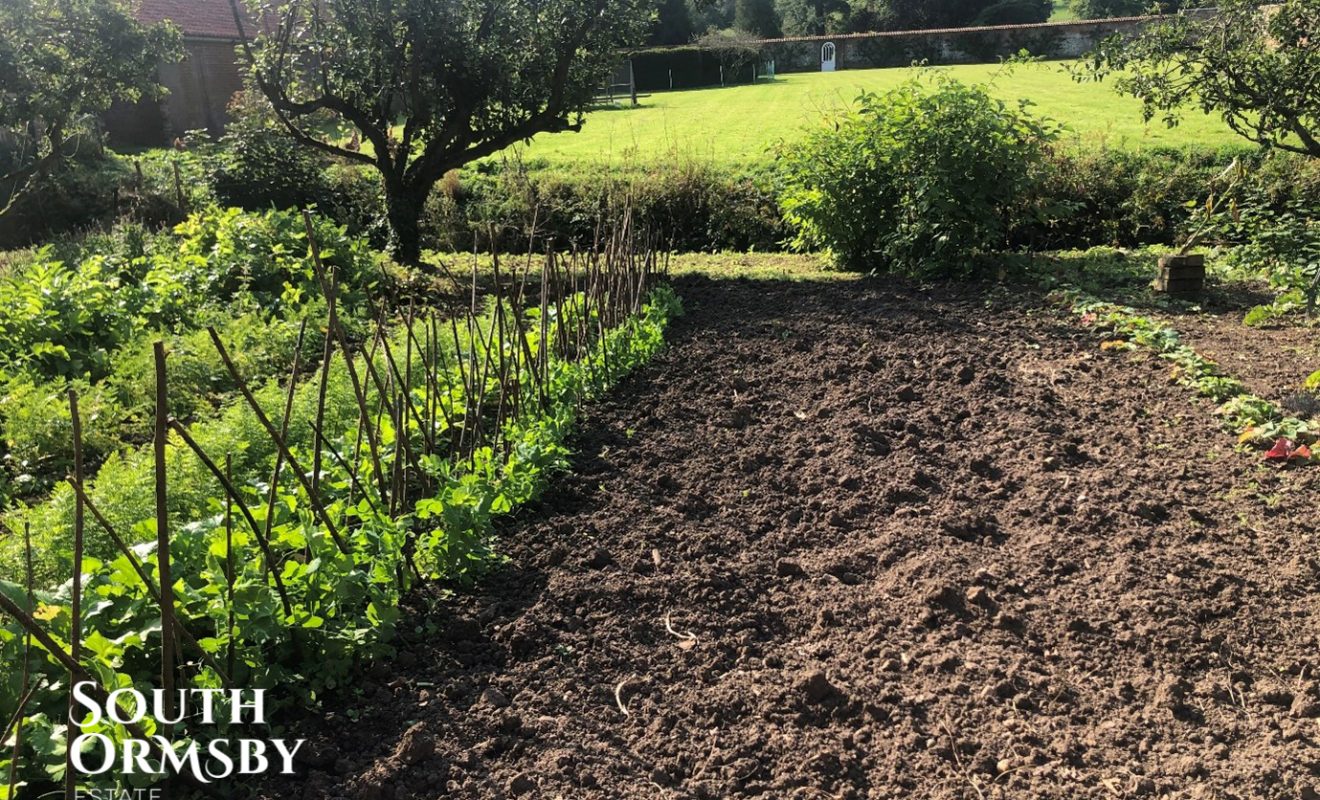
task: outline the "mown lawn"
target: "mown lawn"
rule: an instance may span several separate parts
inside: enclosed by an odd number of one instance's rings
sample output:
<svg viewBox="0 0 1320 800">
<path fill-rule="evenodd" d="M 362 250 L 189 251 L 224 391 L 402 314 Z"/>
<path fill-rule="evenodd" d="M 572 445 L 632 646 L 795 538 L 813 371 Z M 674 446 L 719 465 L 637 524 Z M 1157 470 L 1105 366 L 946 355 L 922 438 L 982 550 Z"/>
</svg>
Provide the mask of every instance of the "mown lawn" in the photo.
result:
<svg viewBox="0 0 1320 800">
<path fill-rule="evenodd" d="M 582 132 L 539 136 L 521 153 L 530 166 L 552 167 L 571 162 L 600 161 L 622 164 L 678 158 L 696 158 L 732 166 L 752 166 L 767 159 L 767 150 L 780 141 L 790 141 L 822 111 L 846 106 L 862 90 L 882 91 L 914 74 L 911 68 L 780 75 L 776 81 L 749 86 L 658 93 L 644 99 L 640 108 L 599 111 L 589 114 Z M 1170 130 L 1160 121 L 1144 124 L 1138 101 L 1116 95 L 1108 85 L 1075 83 L 1065 71 L 1064 61 L 1019 67 L 995 80 L 996 93 L 1007 99 L 1030 99 L 1041 113 L 1069 124 L 1069 140 L 1080 145 L 1131 148 L 1192 145 L 1213 146 L 1242 143 L 1218 118 L 1192 111 L 1180 126 Z M 999 71 L 998 65 L 968 65 L 947 68 L 953 75 L 970 82 L 986 82 Z"/>
<path fill-rule="evenodd" d="M 1062 22 L 1076 20 L 1078 16 L 1069 0 L 1054 0 L 1053 5 L 1053 10 L 1049 19 L 1052 22 Z"/>
</svg>

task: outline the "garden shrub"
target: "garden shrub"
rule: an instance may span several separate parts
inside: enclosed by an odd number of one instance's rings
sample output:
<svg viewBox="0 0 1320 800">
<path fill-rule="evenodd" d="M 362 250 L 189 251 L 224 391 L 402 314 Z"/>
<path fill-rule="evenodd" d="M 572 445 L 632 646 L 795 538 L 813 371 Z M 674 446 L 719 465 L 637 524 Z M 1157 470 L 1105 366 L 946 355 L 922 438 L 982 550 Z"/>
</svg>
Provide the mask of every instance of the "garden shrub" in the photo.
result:
<svg viewBox="0 0 1320 800">
<path fill-rule="evenodd" d="M 118 161 L 89 149 L 70 160 L 42 181 L 40 190 L 29 192 L 15 201 L 14 205 L 0 220 L 0 248 L 16 248 L 43 241 L 52 237 L 90 227 L 115 215 L 115 191 L 126 179 L 129 174 Z M 8 197 L 7 188 L 0 185 L 0 197 Z"/>
<path fill-rule="evenodd" d="M 1051 152 L 1041 180 L 1033 189 L 1030 202 L 1041 212 L 1016 219 L 1009 234 L 1015 245 L 1035 250 L 1082 249 L 1094 246 L 1132 246 L 1175 243 L 1190 215 L 1189 200 L 1202 199 L 1213 180 L 1235 158 L 1250 157 L 1250 151 L 1238 147 L 1219 150 L 1156 149 L 1135 151 L 1100 148 Z"/>
<path fill-rule="evenodd" d="M 787 220 L 795 230 L 794 246 L 804 249 L 823 247 L 845 268 L 884 270 L 917 275 L 968 275 L 974 272 L 980 257 L 1006 248 L 1013 215 L 1029 211 L 1023 200 L 1040 181 L 1049 142 L 1056 136 L 1056 126 L 1029 114 L 1022 105 L 1010 105 L 991 96 L 985 86 L 965 84 L 939 72 L 916 78 L 882 94 L 863 93 L 854 109 L 830 118 L 799 143 L 781 148 L 778 158 L 783 184 L 780 200 Z"/>
<path fill-rule="evenodd" d="M 469 251 L 476 244 L 489 248 L 488 230 L 495 225 L 500 249 L 524 249 L 533 219 L 539 243 L 554 241 L 563 246 L 584 246 L 594 239 L 602 213 L 624 201 L 631 207 L 635 224 L 654 233 L 659 241 L 676 251 L 777 250 L 787 233 L 779 216 L 772 186 L 761 176 L 729 170 L 698 161 L 674 159 L 646 171 L 624 172 L 601 166 L 569 170 L 540 170 L 531 165 L 483 165 L 447 176 L 430 198 L 422 221 L 426 247 L 448 251 Z"/>
<path fill-rule="evenodd" d="M 324 172 L 330 161 L 282 132 L 260 124 L 244 124 L 241 120 L 218 140 L 217 146 L 204 149 L 210 185 L 219 204 L 253 210 L 300 208 L 321 203 L 331 192 Z"/>
<path fill-rule="evenodd" d="M 67 393 L 70 387 L 78 392 L 82 420 L 84 460 L 90 470 L 118 449 L 140 443 L 150 430 L 155 406 L 155 386 L 152 341 L 164 338 L 171 371 L 168 392 L 171 415 L 186 421 L 209 418 L 237 389 L 204 328 L 170 336 L 156 331 L 145 332 L 115 352 L 110 372 L 100 381 L 81 378 L 47 380 L 27 369 L 0 383 L 0 435 L 7 486 L 0 498 L 25 499 L 45 494 L 56 481 L 65 477 L 73 465 L 72 430 Z M 249 301 L 238 302 L 230 312 L 215 311 L 204 316 L 198 323 L 215 325 L 241 375 L 254 382 L 287 375 L 297 351 L 301 365 L 314 365 L 321 355 L 324 333 L 317 321 L 325 317 L 324 303 L 316 303 L 270 320 Z M 300 352 L 296 346 L 302 317 L 310 319 Z"/>
<path fill-rule="evenodd" d="M 178 204 L 180 187 L 184 202 L 197 205 L 209 194 L 199 189 L 206 183 L 183 172 L 176 184 L 172 162 L 176 159 L 187 166 L 187 159 L 171 151 L 156 151 L 130 158 L 102 150 L 94 141 L 88 141 L 80 145 L 79 152 L 43 181 L 41 189 L 19 198 L 12 209 L 0 218 L 0 249 L 21 247 L 62 237 L 75 237 L 85 232 L 108 227 L 120 219 L 136 221 L 153 228 L 174 224 L 183 219 L 184 211 Z M 6 194 L 0 186 L 0 196 Z"/>
<path fill-rule="evenodd" d="M 242 292 L 250 294 L 264 310 L 280 304 L 297 305 L 320 293 L 308 247 L 305 224 L 301 215 L 292 211 L 268 211 L 264 213 L 245 213 L 236 208 L 211 208 L 195 214 L 175 228 L 178 252 L 165 255 L 163 265 L 147 275 L 147 281 L 168 282 L 168 289 L 191 297 L 169 297 L 162 291 L 162 317 L 184 316 L 189 309 L 205 305 L 207 299 L 224 300 Z M 346 229 L 317 217 L 314 229 L 322 260 L 328 270 L 333 270 L 340 287 L 340 301 L 349 306 L 360 304 L 384 276 L 381 259 L 362 240 L 349 236 Z"/>
<path fill-rule="evenodd" d="M 1281 212 L 1262 205 L 1240 205 L 1220 218 L 1220 232 L 1237 246 L 1226 249 L 1221 262 L 1232 272 L 1244 276 L 1265 278 L 1280 294 L 1272 304 L 1251 308 L 1243 322 L 1249 325 L 1269 324 L 1289 312 L 1304 309 L 1308 318 L 1314 317 L 1320 300 L 1320 206 L 1294 202 Z"/>
<path fill-rule="evenodd" d="M 11 370 L 28 366 L 47 376 L 78 376 L 88 373 L 103 374 L 108 366 L 110 353 L 133 334 L 143 301 L 141 288 L 116 270 L 107 258 L 95 255 L 73 268 L 51 258 L 50 248 L 42 248 L 29 263 L 0 278 L 0 329 L 0 368 Z"/>
</svg>

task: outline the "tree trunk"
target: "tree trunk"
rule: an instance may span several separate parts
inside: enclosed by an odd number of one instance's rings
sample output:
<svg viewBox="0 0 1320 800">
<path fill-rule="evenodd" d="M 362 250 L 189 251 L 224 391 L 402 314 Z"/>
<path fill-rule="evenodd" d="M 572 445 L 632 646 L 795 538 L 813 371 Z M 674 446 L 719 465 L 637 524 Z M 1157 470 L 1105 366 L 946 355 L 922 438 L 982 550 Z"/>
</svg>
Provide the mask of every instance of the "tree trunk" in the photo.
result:
<svg viewBox="0 0 1320 800">
<path fill-rule="evenodd" d="M 390 231 L 389 250 L 396 261 L 403 265 L 417 267 L 421 267 L 420 219 L 430 187 L 420 190 L 414 187 L 398 186 L 385 185 L 387 218 Z"/>
</svg>

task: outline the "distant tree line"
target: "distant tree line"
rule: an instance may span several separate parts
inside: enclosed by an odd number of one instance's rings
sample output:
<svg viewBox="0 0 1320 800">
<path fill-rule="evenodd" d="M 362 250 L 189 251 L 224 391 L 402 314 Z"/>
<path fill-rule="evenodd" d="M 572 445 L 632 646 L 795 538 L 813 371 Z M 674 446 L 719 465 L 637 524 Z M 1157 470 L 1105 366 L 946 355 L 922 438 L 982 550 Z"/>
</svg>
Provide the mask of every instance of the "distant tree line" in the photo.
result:
<svg viewBox="0 0 1320 800">
<path fill-rule="evenodd" d="M 655 46 L 688 44 L 711 31 L 738 31 L 762 38 L 991 25 L 1036 23 L 1048 20 L 1055 9 L 1055 0 L 660 0 L 650 28 L 648 43 Z M 1167 11 L 1176 10 L 1183 0 L 1061 0 L 1076 16 L 1085 19 L 1142 15 L 1158 7 Z"/>
</svg>

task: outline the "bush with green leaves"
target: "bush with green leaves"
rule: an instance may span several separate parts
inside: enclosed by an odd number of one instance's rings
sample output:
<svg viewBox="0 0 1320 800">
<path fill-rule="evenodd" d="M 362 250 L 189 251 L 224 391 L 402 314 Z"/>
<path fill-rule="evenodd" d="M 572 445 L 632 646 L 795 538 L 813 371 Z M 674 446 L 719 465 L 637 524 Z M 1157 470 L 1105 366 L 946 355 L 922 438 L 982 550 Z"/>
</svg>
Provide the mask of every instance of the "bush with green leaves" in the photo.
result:
<svg viewBox="0 0 1320 800">
<path fill-rule="evenodd" d="M 300 208 L 323 203 L 331 191 L 325 173 L 329 159 L 297 143 L 286 133 L 269 124 L 240 115 L 215 145 L 202 147 L 211 187 L 219 203 L 251 210 Z"/>
<path fill-rule="evenodd" d="M 972 275 L 982 257 L 1005 249 L 1014 216 L 1031 212 L 1024 200 L 1039 181 L 1050 142 L 1057 136 L 1057 125 L 1030 114 L 1024 104 L 1011 105 L 992 96 L 987 86 L 966 84 L 938 71 L 912 79 L 883 94 L 863 93 L 852 110 L 831 117 L 799 143 L 781 148 L 778 157 L 783 186 L 779 197 L 786 218 L 797 233 L 793 243 L 801 249 L 824 248 L 845 268 L 922 275 Z"/>
<path fill-rule="evenodd" d="M 762 174 L 731 171 L 699 160 L 675 157 L 645 171 L 627 172 L 588 164 L 575 169 L 540 169 L 534 164 L 482 164 L 481 168 L 451 172 L 432 195 L 422 220 L 424 243 L 432 249 L 460 252 L 489 247 L 488 231 L 494 222 L 498 238 L 497 249 L 524 250 L 533 221 L 539 242 L 556 241 L 560 247 L 586 246 L 595 239 L 602 213 L 623 198 L 628 198 L 634 221 L 674 251 L 775 250 L 786 234 L 769 180 Z"/>
<path fill-rule="evenodd" d="M 303 219 L 296 211 L 245 212 L 236 208 L 211 208 L 195 214 L 175 228 L 177 251 L 163 254 L 146 277 L 158 293 L 158 313 L 166 320 L 186 318 L 190 310 L 247 293 L 265 310 L 299 305 L 320 294 Z M 385 276 L 381 260 L 364 241 L 348 235 L 347 230 L 321 218 L 314 218 L 314 233 L 323 264 L 335 274 L 340 302 L 349 308 L 360 305 Z"/>
<path fill-rule="evenodd" d="M 1280 294 L 1273 303 L 1251 309 L 1244 320 L 1249 325 L 1269 324 L 1290 312 L 1304 310 L 1308 318 L 1314 318 L 1320 299 L 1320 207 L 1293 202 L 1285 211 L 1277 212 L 1267 207 L 1255 206 L 1236 207 L 1223 215 L 1220 222 L 1221 231 L 1229 240 L 1239 242 L 1236 246 L 1226 249 L 1222 262 L 1236 274 L 1265 278 Z"/>
</svg>

